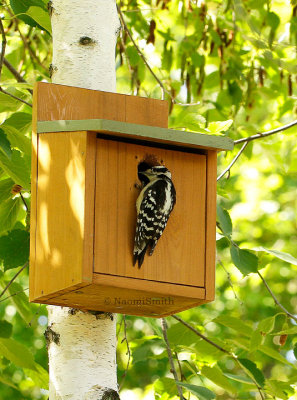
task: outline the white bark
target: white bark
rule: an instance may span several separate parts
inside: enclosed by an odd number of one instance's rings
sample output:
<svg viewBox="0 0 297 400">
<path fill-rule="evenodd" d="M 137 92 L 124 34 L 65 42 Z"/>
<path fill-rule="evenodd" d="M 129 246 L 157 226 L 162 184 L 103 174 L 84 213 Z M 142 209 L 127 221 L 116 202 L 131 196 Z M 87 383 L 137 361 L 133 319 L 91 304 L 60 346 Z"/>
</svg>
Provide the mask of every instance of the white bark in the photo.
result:
<svg viewBox="0 0 297 400">
<path fill-rule="evenodd" d="M 116 88 L 115 65 L 115 47 L 118 31 L 120 27 L 119 19 L 117 13 L 115 0 L 53 0 L 51 4 L 52 6 L 52 15 L 51 19 L 52 25 L 53 44 L 52 77 L 53 82 L 68 85 L 114 92 Z"/>
<path fill-rule="evenodd" d="M 95 315 L 79 312 L 73 315 L 69 313 L 69 308 L 64 307 L 48 306 L 49 320 L 49 324 L 52 334 L 49 338 L 50 392 L 50 400 L 100 400 L 107 387 L 117 391 L 116 364 L 116 346 L 115 321 L 111 321 L 110 317 L 102 319 L 96 319 Z"/>
<path fill-rule="evenodd" d="M 100 400 L 107 388 L 117 390 L 116 363 L 116 318 L 112 321 L 108 315 L 99 320 L 93 315 L 80 312 L 71 315 L 68 308 L 49 306 L 49 329 L 48 334 L 50 385 L 49 384 L 50 400 Z M 116 40 L 120 25 L 117 13 L 115 0 L 53 0 L 51 4 L 52 10 L 53 58 L 52 67 L 52 79 L 54 83 L 107 91 L 112 92 L 116 90 L 115 66 L 115 50 Z"/>
</svg>

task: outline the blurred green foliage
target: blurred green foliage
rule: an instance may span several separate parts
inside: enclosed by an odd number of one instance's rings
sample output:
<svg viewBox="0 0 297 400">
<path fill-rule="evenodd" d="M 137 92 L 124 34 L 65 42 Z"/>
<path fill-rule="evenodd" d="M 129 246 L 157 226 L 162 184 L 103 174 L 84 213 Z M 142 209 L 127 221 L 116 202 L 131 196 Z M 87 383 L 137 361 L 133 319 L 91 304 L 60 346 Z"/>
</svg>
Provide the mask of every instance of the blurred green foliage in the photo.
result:
<svg viewBox="0 0 297 400">
<path fill-rule="evenodd" d="M 168 335 L 178 376 L 185 398 L 214 399 L 297 399 L 297 323 L 276 303 L 264 284 L 264 279 L 280 304 L 293 315 L 297 316 L 297 219 L 297 152 L 296 141 L 297 127 L 250 142 L 229 173 L 218 181 L 217 282 L 216 301 L 184 312 L 179 315 L 214 344 L 209 343 L 172 317 L 168 318 Z M 128 28 L 147 61 L 164 86 L 166 98 L 170 105 L 170 127 L 227 135 L 236 140 L 281 126 L 296 119 L 297 71 L 296 57 L 297 33 L 297 4 L 295 0 L 206 0 L 122 0 L 119 5 Z M 26 267 L 7 289 L 8 284 L 28 259 L 28 242 L 30 199 L 30 143 L 32 88 L 35 81 L 48 80 L 51 54 L 50 20 L 46 10 L 46 2 L 41 0 L 12 0 L 2 3 L 2 21 L 7 42 L 0 88 L 16 97 L 0 92 L 0 383 L 0 398 L 17 400 L 46 399 L 48 381 L 46 348 L 43 334 L 47 322 L 46 307 L 28 303 L 28 272 Z M 118 316 L 118 369 L 122 400 L 139 398 L 167 400 L 177 396 L 176 384 L 170 371 L 167 352 L 159 320 L 127 316 L 125 335 L 123 316 Z M 163 91 L 139 55 L 126 30 L 122 30 L 117 45 L 118 92 L 160 98 Z M 219 172 L 224 171 L 241 147 L 237 144 L 233 152 L 218 154 Z M 128 361 L 127 342 L 131 355 L 128 372 L 126 366 Z M 212 344 L 223 347 L 224 353 Z"/>
</svg>

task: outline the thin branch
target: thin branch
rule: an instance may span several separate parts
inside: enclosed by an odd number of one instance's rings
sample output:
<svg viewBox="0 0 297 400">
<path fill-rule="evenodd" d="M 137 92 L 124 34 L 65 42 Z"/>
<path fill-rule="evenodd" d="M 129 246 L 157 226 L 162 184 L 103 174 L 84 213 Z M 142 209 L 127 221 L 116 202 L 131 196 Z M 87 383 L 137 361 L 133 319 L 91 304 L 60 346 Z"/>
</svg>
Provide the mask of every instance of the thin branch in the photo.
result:
<svg viewBox="0 0 297 400">
<path fill-rule="evenodd" d="M 40 314 L 41 306 L 43 304 L 39 304 L 39 306 L 37 310 L 34 314 L 31 320 L 29 321 L 28 326 L 31 327 L 33 322 L 38 315 Z"/>
<path fill-rule="evenodd" d="M 6 58 L 5 57 L 3 62 L 4 64 L 7 68 L 14 76 L 18 82 L 27 83 L 27 82 L 15 68 L 10 64 Z"/>
<path fill-rule="evenodd" d="M 260 133 L 250 136 L 246 138 L 242 138 L 234 141 L 234 145 L 236 145 L 245 142 L 247 143 L 253 140 L 254 140 L 272 135 L 277 133 L 288 129 L 296 125 L 297 125 L 297 120 L 294 121 L 281 127 L 262 133 Z"/>
<path fill-rule="evenodd" d="M 223 268 L 227 276 L 228 281 L 231 288 L 233 292 L 234 296 L 238 302 L 239 302 L 242 307 L 244 304 L 239 298 L 237 295 L 236 290 L 235 292 L 234 286 L 232 282 L 230 273 L 228 272 L 223 263 L 219 258 L 217 261 L 219 265 Z"/>
<path fill-rule="evenodd" d="M 33 60 L 34 60 L 46 71 L 48 71 L 48 69 L 37 56 L 30 46 L 26 39 L 22 33 L 19 27 L 19 23 L 16 17 L 14 16 L 13 15 L 16 26 L 16 27 L 23 43 L 25 48 L 28 50 L 31 60 L 33 63 L 34 64 Z"/>
<path fill-rule="evenodd" d="M 297 317 L 289 312 L 277 299 L 276 297 L 270 288 L 268 284 L 265 279 L 259 271 L 257 271 L 257 273 L 263 282 L 268 291 L 272 297 L 276 305 L 277 305 L 291 318 L 295 321 L 297 322 Z"/>
<path fill-rule="evenodd" d="M 176 102 L 174 99 L 174 103 L 175 105 L 184 106 L 194 106 L 201 105 L 201 102 L 200 101 L 193 103 L 184 103 Z"/>
<path fill-rule="evenodd" d="M 28 83 L 27 82 L 15 68 L 4 58 L 4 59 L 3 63 L 12 74 L 18 82 L 24 83 Z M 31 89 L 26 89 L 32 94 L 33 94 L 33 90 Z"/>
<path fill-rule="evenodd" d="M 1 76 L 3 64 L 5 53 L 7 41 L 6 42 L 6 37 L 2 21 L 2 19 L 0 16 L 0 29 L 2 37 L 2 43 L 0 59 L 0 79 L 1 77 Z"/>
<path fill-rule="evenodd" d="M 128 359 L 125 371 L 122 376 L 121 379 L 121 383 L 119 387 L 119 391 L 122 388 L 124 381 L 128 372 L 129 367 L 131 358 L 131 352 L 129 344 L 127 337 L 127 330 L 126 317 L 124 314 L 123 318 L 124 324 L 124 337 L 121 343 L 126 342 L 127 350 Z"/>
<path fill-rule="evenodd" d="M 27 214 L 29 211 L 28 206 L 21 192 L 19 193 L 22 201 L 26 209 Z"/>
<path fill-rule="evenodd" d="M 15 296 L 19 294 L 24 292 L 25 291 L 29 290 L 29 288 L 25 288 L 25 289 L 18 291 L 9 296 L 5 297 L 4 299 L 0 300 L 0 304 L 1 303 L 9 299 L 10 298 Z"/>
<path fill-rule="evenodd" d="M 32 108 L 32 104 L 8 92 L 1 87 L 0 88 L 0 92 L 1 92 L 21 102 L 27 105 Z"/>
<path fill-rule="evenodd" d="M 182 369 L 180 361 L 178 357 L 178 354 L 175 350 L 175 356 L 179 367 L 180 377 L 180 381 L 183 382 L 181 381 L 186 380 L 186 378 L 182 371 Z"/>
<path fill-rule="evenodd" d="M 14 281 L 23 270 L 28 266 L 29 262 L 26 262 L 20 269 L 13 277 L 8 283 L 0 294 L 0 298 L 2 297 L 9 288 Z"/>
<path fill-rule="evenodd" d="M 167 324 L 165 318 L 162 318 L 161 321 L 162 328 L 164 340 L 166 345 L 168 357 L 171 368 L 170 370 L 174 377 L 174 379 L 176 383 L 177 388 L 180 399 L 180 400 L 184 400 L 184 398 L 182 390 L 178 383 L 179 382 L 177 372 L 174 365 L 173 356 L 170 346 L 167 333 Z"/>
<path fill-rule="evenodd" d="M 188 323 L 176 315 L 172 315 L 173 318 L 180 322 L 193 332 L 198 336 L 204 340 L 211 345 L 215 347 L 222 352 L 229 355 L 229 356 L 234 357 L 234 356 L 232 353 L 218 345 L 212 341 L 202 334 L 196 329 Z"/>
<path fill-rule="evenodd" d="M 217 181 L 218 181 L 228 172 L 229 172 L 232 167 L 243 152 L 244 150 L 248 144 L 248 142 L 245 142 L 242 147 L 234 158 L 225 170 L 217 177 Z"/>
</svg>

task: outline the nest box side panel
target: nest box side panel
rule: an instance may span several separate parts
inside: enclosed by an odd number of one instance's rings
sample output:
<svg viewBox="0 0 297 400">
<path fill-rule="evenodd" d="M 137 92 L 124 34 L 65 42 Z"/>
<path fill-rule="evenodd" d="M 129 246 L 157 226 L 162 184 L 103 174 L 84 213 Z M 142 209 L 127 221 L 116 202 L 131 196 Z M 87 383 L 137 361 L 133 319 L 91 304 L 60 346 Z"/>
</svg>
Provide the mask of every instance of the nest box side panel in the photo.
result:
<svg viewBox="0 0 297 400">
<path fill-rule="evenodd" d="M 31 196 L 30 219 L 30 263 L 29 272 L 30 270 L 29 279 L 30 295 L 35 292 L 35 271 L 36 245 L 35 241 L 36 229 L 36 213 L 37 179 L 37 160 L 38 146 L 37 123 L 37 94 L 35 91 L 33 94 L 33 102 L 32 125 L 32 140 L 31 163 Z"/>
<path fill-rule="evenodd" d="M 30 270 L 31 280 L 35 283 L 30 289 L 30 300 L 35 300 L 41 297 L 51 295 L 60 290 L 77 285 L 85 285 L 90 283 L 92 279 L 92 259 L 94 196 L 95 168 L 95 134 L 90 134 L 86 132 L 61 132 L 42 134 L 38 135 L 38 146 L 36 220 L 35 253 L 35 263 Z"/>
<path fill-rule="evenodd" d="M 205 286 L 205 219 L 206 197 L 206 154 L 188 153 L 139 145 L 104 139 L 97 139 L 96 183 L 94 273 L 99 273 L 134 278 L 138 278 L 140 286 L 143 280 L 201 287 Z M 132 260 L 136 220 L 136 200 L 140 191 L 134 185 L 138 182 L 137 173 L 137 166 L 146 154 L 153 154 L 170 169 L 177 194 L 177 200 L 164 232 L 157 244 L 153 256 L 146 255 L 142 268 L 133 267 Z"/>
<path fill-rule="evenodd" d="M 216 200 L 217 192 L 216 194 L 217 186 L 217 151 L 208 151 L 207 156 L 207 190 L 206 217 L 206 279 L 205 283 L 206 293 L 206 300 L 210 301 L 214 300 L 215 294 L 215 270 L 216 248 Z"/>
</svg>

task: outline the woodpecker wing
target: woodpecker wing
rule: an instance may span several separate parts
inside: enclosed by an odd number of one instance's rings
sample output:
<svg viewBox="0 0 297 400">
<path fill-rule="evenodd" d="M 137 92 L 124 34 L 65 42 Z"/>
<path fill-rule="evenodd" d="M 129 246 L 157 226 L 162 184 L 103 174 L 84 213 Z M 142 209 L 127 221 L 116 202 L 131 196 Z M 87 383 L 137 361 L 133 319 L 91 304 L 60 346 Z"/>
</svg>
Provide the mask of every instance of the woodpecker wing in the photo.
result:
<svg viewBox="0 0 297 400">
<path fill-rule="evenodd" d="M 171 211 L 175 203 L 175 189 L 173 183 L 168 179 L 157 179 L 152 183 L 147 185 L 140 194 L 141 202 L 138 213 L 134 249 L 134 265 L 138 259 L 138 263 L 139 269 L 141 265 L 148 247 L 151 249 L 149 255 L 152 255 L 155 247 L 165 228 Z"/>
</svg>

